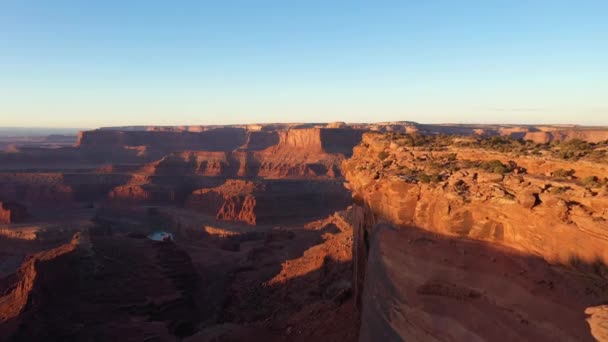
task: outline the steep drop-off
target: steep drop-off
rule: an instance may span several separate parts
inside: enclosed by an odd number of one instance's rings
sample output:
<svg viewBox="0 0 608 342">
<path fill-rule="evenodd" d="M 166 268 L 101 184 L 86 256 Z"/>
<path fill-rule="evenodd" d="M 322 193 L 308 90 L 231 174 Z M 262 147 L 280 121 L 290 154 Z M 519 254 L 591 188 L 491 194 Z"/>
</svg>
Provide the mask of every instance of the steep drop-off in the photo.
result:
<svg viewBox="0 0 608 342">
<path fill-rule="evenodd" d="M 525 157 L 512 159 L 513 171 L 505 173 L 488 172 L 483 166 L 460 166 L 458 150 L 434 151 L 424 147 L 410 148 L 393 143 L 384 135 L 366 135 L 361 146 L 357 147 L 353 158 L 344 163 L 344 170 L 354 195 L 369 206 L 375 213 L 398 225 L 414 225 L 430 231 L 452 236 L 473 238 L 511 247 L 531 255 L 541 256 L 548 261 L 566 263 L 574 259 L 591 263 L 596 261 L 608 263 L 608 197 L 604 188 L 592 189 L 574 180 L 547 179 L 544 174 L 535 174 L 517 167 Z M 586 163 L 584 167 L 594 167 L 598 175 L 604 174 L 605 165 Z M 433 180 L 425 182 L 428 175 L 433 173 L 433 167 L 441 170 Z M 383 161 L 377 156 L 381 153 L 387 153 Z M 571 165 L 575 171 L 578 165 Z"/>
<path fill-rule="evenodd" d="M 35 302 L 34 296 L 44 296 L 44 288 L 43 281 L 40 280 L 42 273 L 48 282 L 53 275 L 49 274 L 43 274 L 48 271 L 46 264 L 58 262 L 56 259 L 75 250 L 80 245 L 80 234 L 76 234 L 73 238 L 71 242 L 53 249 L 35 254 L 25 261 L 21 266 L 14 277 L 1 288 L 2 294 L 0 298 L 0 324 L 17 316 Z"/>
<path fill-rule="evenodd" d="M 608 197 L 605 189 L 582 184 L 578 179 L 552 179 L 519 167 L 527 157 L 506 156 L 513 161 L 505 165 L 494 161 L 474 161 L 461 159 L 458 148 L 430 146 L 407 147 L 384 134 L 366 134 L 352 157 L 342 165 L 356 203 L 354 237 L 355 291 L 362 309 L 360 341 L 389 340 L 522 340 L 593 340 L 584 315 L 585 308 L 601 304 L 608 299 L 608 262 Z M 600 176 L 605 165 L 587 163 L 584 168 L 594 168 Z M 470 157 L 470 150 L 462 153 Z"/>
<path fill-rule="evenodd" d="M 267 180 L 254 182 L 238 180 L 228 180 L 225 184 L 211 189 L 201 189 L 194 191 L 188 198 L 185 207 L 214 216 L 219 220 L 241 221 L 249 224 L 266 223 L 278 220 L 310 218 L 326 216 L 335 211 L 344 209 L 350 202 L 350 195 L 343 187 L 341 182 L 332 180 L 319 180 L 315 181 L 299 180 Z"/>
</svg>

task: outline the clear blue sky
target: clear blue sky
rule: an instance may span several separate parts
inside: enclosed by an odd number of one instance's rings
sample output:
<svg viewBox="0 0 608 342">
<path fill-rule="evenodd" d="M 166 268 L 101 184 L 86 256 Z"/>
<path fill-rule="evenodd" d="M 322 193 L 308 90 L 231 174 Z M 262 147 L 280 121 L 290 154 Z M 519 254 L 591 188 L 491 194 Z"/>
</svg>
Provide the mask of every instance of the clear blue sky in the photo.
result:
<svg viewBox="0 0 608 342">
<path fill-rule="evenodd" d="M 215 124 L 220 123 L 414 120 L 421 122 L 552 123 L 608 124 L 608 1 L 508 0 L 467 1 L 405 0 L 392 2 L 378 1 L 128 1 L 0 0 L 0 126 L 22 126 L 85 127 L 138 124 Z"/>
</svg>

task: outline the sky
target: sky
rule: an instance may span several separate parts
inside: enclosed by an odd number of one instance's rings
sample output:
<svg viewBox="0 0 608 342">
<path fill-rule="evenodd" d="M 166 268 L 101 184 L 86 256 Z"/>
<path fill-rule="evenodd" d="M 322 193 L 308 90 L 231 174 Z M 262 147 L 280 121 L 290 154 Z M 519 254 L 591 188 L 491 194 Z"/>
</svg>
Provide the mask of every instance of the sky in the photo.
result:
<svg viewBox="0 0 608 342">
<path fill-rule="evenodd" d="M 338 0 L 276 1 L 133 1 L 0 0 L 0 126 L 25 127 L 93 127 L 127 125 L 184 125 L 277 122 L 369 122 L 407 120 L 428 123 L 570 123 L 608 126 L 608 1 L 514 0 L 467 1 L 463 0 L 342 1 Z"/>
</svg>

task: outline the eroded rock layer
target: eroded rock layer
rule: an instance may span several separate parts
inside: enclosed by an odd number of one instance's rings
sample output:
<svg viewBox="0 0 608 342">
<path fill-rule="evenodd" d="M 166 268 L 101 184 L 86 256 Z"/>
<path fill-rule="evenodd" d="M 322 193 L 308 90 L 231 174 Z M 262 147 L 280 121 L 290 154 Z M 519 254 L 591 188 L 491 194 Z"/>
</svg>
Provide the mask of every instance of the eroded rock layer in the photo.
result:
<svg viewBox="0 0 608 342">
<path fill-rule="evenodd" d="M 570 340 L 593 340 L 583 313 L 587 307 L 603 303 L 608 297 L 606 263 L 608 259 L 608 194 L 601 176 L 605 174 L 605 163 L 571 163 L 570 177 L 562 178 L 561 171 L 555 169 L 555 176 L 535 163 L 541 158 L 504 152 L 500 156 L 436 140 L 413 146 L 399 136 L 380 134 L 366 134 L 352 157 L 342 165 L 357 205 L 355 209 L 355 289 L 362 311 L 360 339 L 364 341 L 387 340 L 495 340 L 499 339 Z M 543 157 L 542 161 L 551 164 L 551 158 Z"/>
<path fill-rule="evenodd" d="M 607 291 L 606 247 L 608 147 L 606 129 L 573 126 L 427 125 L 408 122 L 357 124 L 323 123 L 205 126 L 104 128 L 81 133 L 75 146 L 38 139 L 38 144 L 6 141 L 0 156 L 0 255 L 0 341 L 88 341 L 315 341 L 437 340 L 442 341 L 487 340 L 588 340 L 605 336 Z M 8 203 L 19 203 L 28 209 L 25 221 L 19 208 Z M 75 232 L 80 238 L 68 241 Z"/>
<path fill-rule="evenodd" d="M 9 224 L 13 223 L 18 222 L 28 217 L 27 210 L 24 206 L 14 202 L 0 202 L 0 223 Z"/>
</svg>

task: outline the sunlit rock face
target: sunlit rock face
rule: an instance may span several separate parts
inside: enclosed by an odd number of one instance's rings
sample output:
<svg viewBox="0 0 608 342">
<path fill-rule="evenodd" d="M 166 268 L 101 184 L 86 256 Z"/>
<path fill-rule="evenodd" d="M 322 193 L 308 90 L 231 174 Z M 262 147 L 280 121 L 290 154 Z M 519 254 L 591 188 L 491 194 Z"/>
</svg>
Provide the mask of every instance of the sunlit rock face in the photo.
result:
<svg viewBox="0 0 608 342">
<path fill-rule="evenodd" d="M 443 151 L 430 151 L 424 148 L 410 148 L 394 146 L 382 135 L 366 135 L 361 145 L 355 148 L 354 156 L 345 162 L 343 167 L 349 186 L 355 197 L 366 203 L 375 214 L 397 225 L 413 225 L 433 232 L 456 237 L 465 237 L 510 247 L 527 254 L 540 256 L 549 262 L 569 263 L 573 258 L 591 263 L 595 261 L 608 262 L 608 250 L 605 242 L 608 237 L 608 197 L 599 189 L 588 189 L 578 182 L 547 178 L 545 174 L 551 167 L 551 160 L 544 162 L 544 168 L 534 166 L 535 157 L 517 157 L 506 154 L 500 156 L 454 147 L 447 148 Z M 514 172 L 496 173 L 477 167 L 457 167 L 460 158 L 469 160 L 473 158 L 478 160 L 499 158 L 503 159 L 505 166 L 510 160 L 515 165 L 529 165 L 524 174 L 515 167 Z M 555 168 L 562 167 L 572 168 L 578 174 L 605 174 L 606 164 L 580 163 L 556 161 Z M 439 166 L 438 180 L 425 183 L 422 174 L 416 176 L 406 175 L 404 170 L 419 169 L 428 170 L 442 163 L 451 170 Z M 380 160 L 377 155 L 382 152 L 387 152 L 386 160 Z"/>
<path fill-rule="evenodd" d="M 15 223 L 19 222 L 23 220 L 28 216 L 26 207 L 20 204 L 13 202 L 0 202 L 0 223 L 8 224 Z"/>
<path fill-rule="evenodd" d="M 355 292 L 362 312 L 360 340 L 492 340 L 502 339 L 567 340 L 593 340 L 592 334 L 583 314 L 587 306 L 600 304 L 606 299 L 606 263 L 608 259 L 608 197 L 603 189 L 583 184 L 582 180 L 592 174 L 605 175 L 606 164 L 589 162 L 580 163 L 472 149 L 455 146 L 407 146 L 385 134 L 366 134 L 351 158 L 343 162 L 343 171 L 356 203 L 353 219 L 354 237 Z M 557 166 L 571 168 L 581 178 L 557 179 L 546 175 Z M 599 314 L 589 322 L 599 330 Z"/>
</svg>

